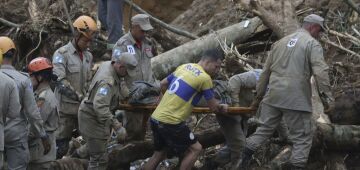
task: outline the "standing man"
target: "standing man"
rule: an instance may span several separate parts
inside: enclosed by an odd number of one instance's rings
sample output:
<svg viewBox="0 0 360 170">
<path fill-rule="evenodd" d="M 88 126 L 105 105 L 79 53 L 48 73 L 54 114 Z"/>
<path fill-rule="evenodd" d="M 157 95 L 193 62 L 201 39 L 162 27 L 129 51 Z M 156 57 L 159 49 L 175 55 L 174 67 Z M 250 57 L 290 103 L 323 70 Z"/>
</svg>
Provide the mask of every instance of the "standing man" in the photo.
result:
<svg viewBox="0 0 360 170">
<path fill-rule="evenodd" d="M 150 83 L 155 83 L 151 67 L 151 59 L 155 53 L 155 49 L 152 44 L 150 40 L 146 38 L 146 33 L 154 28 L 150 25 L 149 16 L 143 14 L 139 14 L 132 17 L 131 22 L 131 28 L 130 32 L 129 32 L 119 39 L 114 48 L 112 53 L 123 52 L 128 52 L 136 57 L 138 64 L 135 70 L 135 76 L 126 76 L 125 79 L 126 85 L 129 89 L 134 81 L 144 81 Z M 143 113 L 135 112 L 125 112 L 126 116 L 126 122 L 125 127 L 128 133 L 128 140 L 143 140 L 145 136 L 146 128 L 146 123 L 148 120 L 148 115 Z"/>
<path fill-rule="evenodd" d="M 240 165 L 244 168 L 248 166 L 252 155 L 257 148 L 267 139 L 272 135 L 275 129 L 283 118 L 289 127 L 289 138 L 293 144 L 290 160 L 289 165 L 293 169 L 305 169 L 311 147 L 314 129 L 314 125 L 312 119 L 311 90 L 310 77 L 313 75 L 318 85 L 318 91 L 324 105 L 330 107 L 333 101 L 329 82 L 328 67 L 323 56 L 323 50 L 320 44 L 315 38 L 319 37 L 321 31 L 324 29 L 323 24 L 324 19 L 318 15 L 312 14 L 305 17 L 301 28 L 294 33 L 287 36 L 278 41 L 273 47 L 267 59 L 257 87 L 257 92 L 256 101 L 251 105 L 254 107 L 258 105 L 263 98 L 260 116 L 260 121 L 263 122 L 257 129 L 255 133 L 247 139 L 246 145 Z"/>
<path fill-rule="evenodd" d="M 88 92 L 85 98 L 80 105 L 79 114 L 79 125 L 80 131 L 85 140 L 90 157 L 88 170 L 105 170 L 107 167 L 108 158 L 106 153 L 107 143 L 110 137 L 111 129 L 114 129 L 118 136 L 125 136 L 125 130 L 114 116 L 114 113 L 118 107 L 120 100 L 124 98 L 120 95 L 121 85 L 121 78 L 128 74 L 133 75 L 137 62 L 134 56 L 128 53 L 113 54 L 111 61 L 108 61 L 101 64 L 92 81 Z"/>
<path fill-rule="evenodd" d="M 91 70 L 93 62 L 93 57 L 88 48 L 92 40 L 92 36 L 97 30 L 96 22 L 90 16 L 80 16 L 74 21 L 73 25 L 75 30 L 75 34 L 73 38 L 69 43 L 55 51 L 53 58 L 53 72 L 58 78 L 55 90 L 55 96 L 58 101 L 58 111 L 60 116 L 59 127 L 56 132 L 57 156 L 58 159 L 62 158 L 67 152 L 72 135 L 72 131 L 77 128 L 77 118 L 79 105 L 85 94 L 92 75 Z"/>
<path fill-rule="evenodd" d="M 122 31 L 123 21 L 123 0 L 99 0 L 98 3 L 98 17 L 101 23 L 102 29 L 107 30 L 108 34 L 108 42 L 109 44 L 107 48 L 111 50 L 118 39 L 123 35 L 123 29 Z"/>
<path fill-rule="evenodd" d="M 6 121 L 5 130 L 5 154 L 8 165 L 8 169 L 26 169 L 29 162 L 28 136 L 29 126 L 34 129 L 34 136 L 41 139 L 44 149 L 44 153 L 49 152 L 51 146 L 50 145 L 48 136 L 45 131 L 43 125 L 43 121 L 41 117 L 40 113 L 37 107 L 33 93 L 31 81 L 26 73 L 19 72 L 13 67 L 15 56 L 15 52 L 16 48 L 13 42 L 10 38 L 6 37 L 0 37 L 0 48 L 3 53 L 3 62 L 1 68 L 2 72 L 7 75 L 15 81 L 19 90 L 20 105 L 16 107 L 21 107 L 20 115 L 15 119 L 10 119 Z"/>
<path fill-rule="evenodd" d="M 0 170 L 4 168 L 4 136 L 5 123 L 7 123 L 3 120 L 7 119 L 9 120 L 19 117 L 20 113 L 20 108 L 21 110 L 20 103 L 18 89 L 16 83 L 9 77 L 0 71 L 0 81 L 1 79 L 0 88 L 1 93 L 0 98 Z M 2 63 L 3 57 L 2 48 L 0 50 L 0 66 Z"/>
<path fill-rule="evenodd" d="M 28 168 L 30 170 L 41 170 L 50 169 L 51 162 L 56 160 L 56 139 L 54 133 L 58 126 L 58 122 L 59 118 L 56 106 L 57 102 L 54 94 L 50 87 L 50 83 L 54 78 L 52 71 L 53 67 L 49 59 L 43 57 L 39 57 L 32 60 L 28 65 L 28 69 L 33 86 L 34 93 L 37 105 L 40 111 L 41 116 L 44 122 L 44 127 L 49 137 L 51 146 L 50 151 L 46 154 L 44 154 L 44 149 L 41 144 L 41 140 L 33 135 L 35 130 L 32 128 L 30 129 L 29 142 L 30 158 L 30 162 Z"/>
<path fill-rule="evenodd" d="M 196 105 L 203 96 L 207 101 L 209 108 L 216 113 L 223 113 L 227 112 L 227 104 L 219 104 L 219 102 L 214 96 L 212 80 L 210 76 L 215 76 L 219 71 L 223 57 L 223 53 L 219 50 L 213 49 L 204 52 L 201 59 L 197 64 L 193 63 L 185 64 L 180 66 L 171 74 L 166 78 L 161 81 L 161 90 L 165 93 L 156 109 L 151 117 L 151 127 L 153 132 L 155 152 L 148 162 L 144 166 L 144 170 L 154 170 L 162 160 L 166 158 L 167 154 L 171 155 L 175 155 L 183 158 L 180 164 L 180 170 L 191 170 L 198 156 L 202 149 L 201 145 L 188 127 L 186 126 L 185 121 L 191 114 L 193 106 Z"/>
</svg>

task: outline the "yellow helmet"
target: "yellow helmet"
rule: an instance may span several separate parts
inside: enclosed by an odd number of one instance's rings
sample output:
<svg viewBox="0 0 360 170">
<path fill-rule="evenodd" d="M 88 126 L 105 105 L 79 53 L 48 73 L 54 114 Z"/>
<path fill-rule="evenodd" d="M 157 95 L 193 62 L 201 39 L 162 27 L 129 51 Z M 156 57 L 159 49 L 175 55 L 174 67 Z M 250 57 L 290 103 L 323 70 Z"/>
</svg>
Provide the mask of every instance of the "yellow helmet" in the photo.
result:
<svg viewBox="0 0 360 170">
<path fill-rule="evenodd" d="M 0 50 L 0 66 L 2 64 L 3 56 L 1 49 Z"/>
<path fill-rule="evenodd" d="M 16 49 L 14 42 L 8 37 L 6 36 L 1 36 L 0 39 L 0 49 L 2 52 L 2 54 L 6 53 L 10 50 L 12 49 Z"/>
<path fill-rule="evenodd" d="M 91 36 L 96 30 L 97 32 L 97 25 L 96 23 L 91 17 L 83 15 L 83 16 L 78 17 L 73 23 L 73 27 L 79 32 L 88 38 L 91 38 Z"/>
</svg>

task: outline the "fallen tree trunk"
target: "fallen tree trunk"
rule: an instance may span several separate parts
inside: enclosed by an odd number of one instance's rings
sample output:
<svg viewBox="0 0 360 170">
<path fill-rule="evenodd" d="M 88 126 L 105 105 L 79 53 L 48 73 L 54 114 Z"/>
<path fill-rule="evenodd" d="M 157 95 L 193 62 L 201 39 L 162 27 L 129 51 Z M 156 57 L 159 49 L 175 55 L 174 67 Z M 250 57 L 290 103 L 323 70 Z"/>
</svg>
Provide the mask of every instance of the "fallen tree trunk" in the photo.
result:
<svg viewBox="0 0 360 170">
<path fill-rule="evenodd" d="M 312 149 L 325 149 L 331 151 L 360 151 L 360 126 L 346 125 L 339 125 L 329 124 L 317 123 L 317 130 L 314 136 L 313 144 Z M 122 166 L 139 159 L 144 159 L 150 157 L 152 154 L 154 149 L 151 141 L 143 141 L 130 144 L 124 147 L 115 147 L 109 155 L 109 169 L 117 169 L 122 167 Z M 221 129 L 210 129 L 196 135 L 199 141 L 202 145 L 204 149 L 213 146 L 223 143 L 225 140 L 220 130 Z M 279 160 L 283 161 L 283 155 L 287 154 L 280 154 L 275 160 L 279 161 Z"/>
<path fill-rule="evenodd" d="M 109 164 L 108 169 L 118 169 L 124 166 L 128 165 L 128 163 L 132 162 L 139 159 L 144 159 L 150 157 L 151 157 L 152 154 L 154 149 L 153 146 L 152 141 L 147 140 L 147 141 L 136 142 L 131 144 L 129 144 L 124 147 L 120 147 L 116 148 L 116 147 L 110 152 L 109 157 Z M 225 140 L 220 130 L 221 129 L 209 129 L 211 130 L 206 130 L 206 131 L 199 134 L 195 134 L 204 149 L 224 142 Z"/>
<path fill-rule="evenodd" d="M 154 74 L 158 79 L 162 79 L 177 68 L 179 65 L 187 63 L 197 62 L 200 58 L 202 52 L 208 49 L 220 47 L 218 40 L 223 41 L 226 39 L 227 44 L 229 45 L 232 43 L 237 44 L 241 43 L 258 34 L 268 29 L 263 25 L 261 20 L 257 17 L 256 17 L 249 20 L 238 23 L 197 39 L 189 42 L 183 45 L 161 54 L 152 59 L 152 67 Z"/>
</svg>

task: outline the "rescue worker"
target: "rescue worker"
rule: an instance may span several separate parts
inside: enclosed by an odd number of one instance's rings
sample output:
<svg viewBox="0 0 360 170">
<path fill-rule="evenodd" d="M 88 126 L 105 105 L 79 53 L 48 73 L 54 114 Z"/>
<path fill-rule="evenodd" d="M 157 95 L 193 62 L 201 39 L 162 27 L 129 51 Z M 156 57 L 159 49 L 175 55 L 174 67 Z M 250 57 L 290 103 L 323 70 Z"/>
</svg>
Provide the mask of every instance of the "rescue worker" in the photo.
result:
<svg viewBox="0 0 360 170">
<path fill-rule="evenodd" d="M 88 170 L 99 170 L 106 169 L 108 160 L 106 152 L 107 144 L 110 137 L 111 129 L 114 129 L 118 136 L 123 136 L 121 140 L 126 136 L 126 132 L 119 121 L 115 118 L 114 113 L 118 107 L 120 101 L 124 97 L 120 94 L 121 86 L 121 79 L 128 74 L 134 75 L 137 62 L 133 55 L 125 52 L 126 53 L 114 53 L 111 61 L 103 62 L 96 73 L 90 85 L 89 90 L 85 98 L 82 102 L 79 109 L 79 125 L 80 131 L 86 142 L 88 152 L 90 156 Z"/>
<path fill-rule="evenodd" d="M 57 102 L 54 94 L 50 87 L 50 83 L 52 80 L 56 80 L 56 76 L 53 76 L 52 71 L 53 67 L 50 60 L 43 57 L 39 57 L 34 59 L 29 63 L 28 68 L 33 87 L 36 102 L 41 114 L 42 119 L 44 122 L 44 127 L 47 134 L 48 134 L 51 146 L 50 151 L 46 154 L 43 153 L 44 149 L 41 144 L 41 140 L 33 135 L 35 130 L 31 127 L 30 131 L 29 139 L 30 161 L 28 169 L 33 170 L 50 169 L 51 162 L 56 159 L 56 144 L 55 131 L 58 126 L 59 116 L 57 110 Z"/>
<path fill-rule="evenodd" d="M 151 58 L 156 55 L 155 48 L 151 42 L 146 36 L 147 32 L 153 29 L 151 25 L 149 20 L 149 16 L 143 14 L 139 14 L 132 17 L 131 22 L 131 28 L 129 32 L 120 38 L 114 46 L 113 53 L 119 51 L 124 52 L 128 52 L 136 57 L 138 64 L 136 68 L 136 72 L 134 76 L 125 76 L 126 87 L 122 85 L 124 90 L 127 87 L 129 90 L 134 81 L 144 81 L 148 83 L 156 83 L 152 72 L 151 65 Z M 125 112 L 126 122 L 125 127 L 128 133 L 128 140 L 143 140 L 145 136 L 147 122 L 149 115 L 147 114 L 136 112 Z"/>
<path fill-rule="evenodd" d="M 91 70 L 93 63 L 93 57 L 88 48 L 92 40 L 92 37 L 97 30 L 96 22 L 90 16 L 79 16 L 73 23 L 75 34 L 72 40 L 67 44 L 55 51 L 53 58 L 53 72 L 58 78 L 55 90 L 55 96 L 58 101 L 58 111 L 60 116 L 59 127 L 56 132 L 57 156 L 58 159 L 63 157 L 67 153 L 69 146 L 69 142 L 72 137 L 72 133 L 74 129 L 78 129 L 77 121 L 78 109 L 81 101 L 86 93 L 92 74 Z"/>
<path fill-rule="evenodd" d="M 219 151 L 215 157 L 215 162 L 220 165 L 224 165 L 231 161 L 232 167 L 236 165 L 240 158 L 242 151 L 244 147 L 246 135 L 247 117 L 238 116 L 216 115 L 219 124 L 226 140 L 226 146 Z M 254 69 L 254 70 L 232 76 L 229 80 L 229 85 L 231 93 L 231 102 L 233 106 L 240 107 L 249 107 L 252 102 L 254 98 L 254 94 L 253 90 L 256 90 L 256 85 L 261 73 L 262 69 Z"/>
<path fill-rule="evenodd" d="M 118 39 L 123 35 L 123 29 L 122 31 L 123 23 L 123 0 L 99 0 L 98 3 L 98 17 L 101 23 L 102 29 L 106 30 L 108 33 L 108 43 L 110 43 L 107 48 L 111 50 Z"/>
<path fill-rule="evenodd" d="M 270 54 L 267 59 L 257 87 L 257 93 L 256 98 L 252 105 L 253 108 L 258 105 L 262 99 L 260 119 L 263 123 L 259 126 L 254 134 L 247 138 L 242 160 L 239 165 L 244 169 L 248 166 L 253 153 L 267 139 L 271 136 L 281 120 L 284 119 L 289 128 L 289 138 L 293 145 L 289 162 L 284 165 L 284 167 L 291 167 L 291 169 L 305 169 L 311 147 L 314 130 L 315 125 L 312 120 L 311 90 L 310 77 L 313 75 L 319 88 L 318 91 L 324 105 L 328 108 L 332 108 L 333 102 L 329 80 L 328 70 L 329 68 L 324 59 L 323 54 L 323 50 L 320 44 L 316 39 L 324 28 L 323 24 L 324 19 L 318 15 L 312 14 L 305 17 L 301 28 L 295 32 L 279 40 L 272 48 Z"/>
<path fill-rule="evenodd" d="M 20 113 L 20 108 L 21 110 L 20 103 L 18 89 L 16 83 L 9 77 L 0 71 L 0 81 L 1 79 L 0 88 L 1 93 L 0 98 L 0 170 L 4 169 L 4 138 L 5 122 L 5 116 L 7 120 L 12 119 L 19 117 Z M 3 59 L 3 55 L 2 48 L 0 48 L 0 66 L 1 64 Z"/>
<path fill-rule="evenodd" d="M 44 129 L 43 125 L 43 121 L 41 117 L 40 113 L 37 107 L 35 99 L 33 93 L 31 81 L 28 74 L 21 72 L 17 71 L 12 65 L 14 63 L 16 47 L 12 40 L 8 37 L 0 37 L 0 48 L 3 52 L 3 62 L 0 70 L 14 80 L 17 85 L 19 89 L 19 94 L 20 104 L 21 109 L 20 114 L 16 119 L 11 119 L 6 121 L 5 130 L 5 155 L 8 166 L 8 169 L 26 169 L 29 162 L 28 136 L 29 126 L 34 129 L 34 136 L 41 139 L 41 142 L 44 148 L 44 152 L 45 154 L 49 152 L 50 148 L 49 138 Z"/>
<path fill-rule="evenodd" d="M 197 104 L 203 96 L 206 100 L 210 109 L 216 113 L 223 113 L 227 112 L 227 104 L 220 104 L 218 100 L 215 100 L 212 80 L 210 76 L 214 76 L 219 72 L 224 53 L 221 51 L 216 49 L 212 49 L 204 52 L 201 59 L 197 64 L 193 63 L 184 64 L 180 66 L 171 74 L 166 78 L 161 81 L 161 88 L 164 95 L 156 109 L 153 113 L 150 120 L 151 126 L 153 132 L 155 152 L 147 163 L 142 167 L 146 170 L 154 170 L 162 160 L 166 158 L 167 155 L 175 155 L 183 158 L 180 164 L 180 170 L 190 170 L 193 166 L 202 148 L 201 144 L 197 140 L 197 139 L 185 123 L 185 120 L 190 116 L 193 106 Z"/>
<path fill-rule="evenodd" d="M 246 134 L 247 136 L 248 117 L 244 116 L 238 116 L 216 115 L 219 124 L 226 140 L 226 145 L 216 154 L 215 158 L 215 162 L 221 165 L 228 164 L 226 163 L 231 162 L 231 167 L 235 167 L 241 156 L 241 154 L 244 148 Z M 232 105 L 236 107 L 249 107 L 254 99 L 255 95 L 256 86 L 258 82 L 262 69 L 255 69 L 253 70 L 232 76 L 229 80 L 229 86 L 231 90 L 231 97 Z M 287 141 L 288 131 L 286 124 L 282 120 L 277 129 L 277 131 L 279 138 L 275 138 L 280 141 Z M 260 115 L 257 115 L 251 119 L 257 120 Z"/>
</svg>

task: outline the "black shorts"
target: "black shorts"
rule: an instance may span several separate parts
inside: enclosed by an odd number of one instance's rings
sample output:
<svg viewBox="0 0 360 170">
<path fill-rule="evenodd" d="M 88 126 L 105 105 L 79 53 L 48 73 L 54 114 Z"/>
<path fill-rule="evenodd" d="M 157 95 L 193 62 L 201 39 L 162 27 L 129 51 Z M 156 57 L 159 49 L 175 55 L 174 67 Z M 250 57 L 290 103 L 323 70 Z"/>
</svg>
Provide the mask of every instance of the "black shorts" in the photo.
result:
<svg viewBox="0 0 360 170">
<path fill-rule="evenodd" d="M 186 125 L 185 122 L 178 124 L 172 125 L 174 124 L 168 124 L 160 122 L 152 118 L 150 120 L 151 124 L 151 128 L 153 132 L 155 150 L 158 151 L 164 150 L 168 151 L 168 156 L 172 156 L 173 155 L 178 156 L 182 156 L 187 149 L 193 144 L 197 143 L 197 139 L 194 135 Z"/>
</svg>

